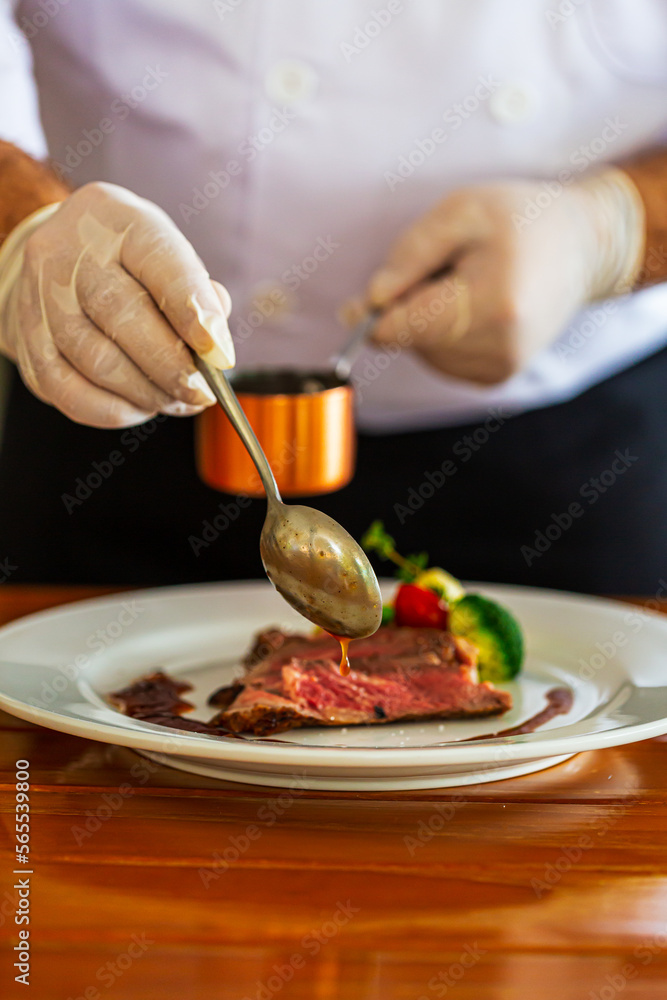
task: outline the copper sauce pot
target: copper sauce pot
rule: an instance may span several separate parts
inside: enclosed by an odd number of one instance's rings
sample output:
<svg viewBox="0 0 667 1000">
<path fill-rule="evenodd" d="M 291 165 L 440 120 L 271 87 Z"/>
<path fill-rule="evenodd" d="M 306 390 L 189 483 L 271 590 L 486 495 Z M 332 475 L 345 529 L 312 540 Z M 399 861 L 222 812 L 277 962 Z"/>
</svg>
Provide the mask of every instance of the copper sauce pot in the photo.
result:
<svg viewBox="0 0 667 1000">
<path fill-rule="evenodd" d="M 242 407 L 265 453 L 275 476 L 279 490 L 285 496 L 310 496 L 335 491 L 348 484 L 354 473 L 356 445 L 353 391 L 351 384 L 334 371 L 296 371 L 292 369 L 266 369 L 240 373 L 230 379 Z M 207 485 L 226 493 L 262 497 L 264 493 L 258 474 L 240 438 L 222 409 L 218 406 L 209 408 L 197 418 L 196 451 L 199 475 Z"/>
</svg>

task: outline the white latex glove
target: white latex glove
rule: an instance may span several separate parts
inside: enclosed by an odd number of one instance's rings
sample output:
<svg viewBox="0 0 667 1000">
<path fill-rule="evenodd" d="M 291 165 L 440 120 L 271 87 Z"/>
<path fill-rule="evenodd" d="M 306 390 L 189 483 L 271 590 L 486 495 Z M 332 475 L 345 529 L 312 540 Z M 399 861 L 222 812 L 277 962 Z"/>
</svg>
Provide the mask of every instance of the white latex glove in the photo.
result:
<svg viewBox="0 0 667 1000">
<path fill-rule="evenodd" d="M 161 208 L 123 188 L 105 183 L 91 183 L 75 191 L 61 203 L 37 211 L 12 231 L 0 250 L 0 349 L 17 363 L 22 379 L 38 398 L 56 407 L 74 421 L 102 428 L 118 428 L 138 424 L 159 413 L 186 417 L 215 401 L 186 345 L 221 369 L 234 366 L 234 350 L 227 322 L 232 303 L 225 288 L 212 280 L 189 242 Z"/>
<path fill-rule="evenodd" d="M 643 203 L 630 177 L 613 167 L 593 177 L 565 186 L 541 182 L 508 182 L 462 189 L 446 198 L 401 237 L 390 252 L 386 265 L 371 278 L 364 303 L 384 309 L 372 336 L 377 343 L 397 343 L 414 350 L 440 372 L 481 384 L 498 384 L 520 371 L 536 353 L 554 341 L 577 311 L 591 301 L 630 290 L 643 260 L 645 224 Z M 353 306 L 347 319 L 357 318 Z M 433 277 L 445 267 L 448 274 Z"/>
</svg>

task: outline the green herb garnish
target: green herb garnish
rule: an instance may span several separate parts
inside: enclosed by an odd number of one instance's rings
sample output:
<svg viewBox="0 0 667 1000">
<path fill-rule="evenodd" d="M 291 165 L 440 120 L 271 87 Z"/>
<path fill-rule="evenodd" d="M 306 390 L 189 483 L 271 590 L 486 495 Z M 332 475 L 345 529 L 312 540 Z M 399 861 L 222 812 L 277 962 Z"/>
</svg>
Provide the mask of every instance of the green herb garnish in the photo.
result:
<svg viewBox="0 0 667 1000">
<path fill-rule="evenodd" d="M 383 559 L 393 562 L 398 568 L 395 575 L 404 582 L 411 583 L 425 570 L 428 564 L 428 554 L 424 552 L 404 557 L 397 552 L 394 539 L 385 531 L 383 522 L 376 519 L 362 537 L 361 544 L 366 551 L 374 552 Z"/>
</svg>

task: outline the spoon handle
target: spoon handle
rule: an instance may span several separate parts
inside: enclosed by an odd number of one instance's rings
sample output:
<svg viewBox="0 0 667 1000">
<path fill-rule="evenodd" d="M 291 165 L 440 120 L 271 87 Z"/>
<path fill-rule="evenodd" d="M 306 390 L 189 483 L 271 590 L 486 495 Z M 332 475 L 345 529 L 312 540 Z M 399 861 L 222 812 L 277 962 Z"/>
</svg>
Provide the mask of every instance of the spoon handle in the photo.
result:
<svg viewBox="0 0 667 1000">
<path fill-rule="evenodd" d="M 368 312 L 354 328 L 347 341 L 331 360 L 336 377 L 342 381 L 347 381 L 350 375 L 353 364 L 365 345 L 369 334 L 379 317 L 379 311 L 373 309 Z"/>
<path fill-rule="evenodd" d="M 232 387 L 223 371 L 213 367 L 193 353 L 194 363 L 203 376 L 240 437 L 257 469 L 269 501 L 273 500 L 282 502 L 274 475 L 261 446 L 240 404 Z"/>
</svg>

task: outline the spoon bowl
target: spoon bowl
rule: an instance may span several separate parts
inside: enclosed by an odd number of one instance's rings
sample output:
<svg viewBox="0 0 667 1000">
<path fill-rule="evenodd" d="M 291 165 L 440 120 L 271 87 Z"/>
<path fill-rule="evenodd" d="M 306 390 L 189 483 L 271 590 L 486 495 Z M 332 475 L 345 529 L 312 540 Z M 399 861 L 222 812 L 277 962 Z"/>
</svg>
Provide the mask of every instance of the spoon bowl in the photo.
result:
<svg viewBox="0 0 667 1000">
<path fill-rule="evenodd" d="M 353 639 L 372 635 L 381 624 L 382 600 L 376 576 L 363 550 L 347 531 L 328 515 L 309 507 L 270 500 L 260 540 L 260 553 L 269 580 L 289 604 L 310 621 L 335 636 Z"/>
</svg>

